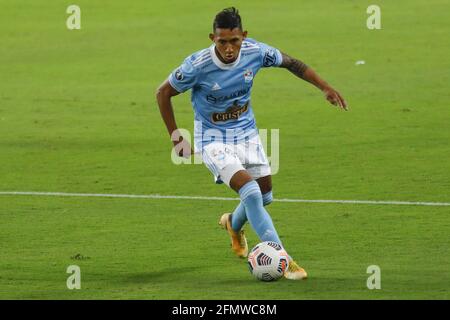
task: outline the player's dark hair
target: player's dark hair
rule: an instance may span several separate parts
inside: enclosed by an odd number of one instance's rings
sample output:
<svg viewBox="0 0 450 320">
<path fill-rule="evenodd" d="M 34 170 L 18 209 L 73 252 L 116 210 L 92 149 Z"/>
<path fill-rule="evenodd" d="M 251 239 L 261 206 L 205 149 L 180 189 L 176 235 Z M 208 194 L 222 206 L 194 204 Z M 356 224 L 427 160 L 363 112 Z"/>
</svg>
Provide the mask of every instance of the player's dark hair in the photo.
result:
<svg viewBox="0 0 450 320">
<path fill-rule="evenodd" d="M 231 30 L 235 28 L 240 28 L 238 29 L 242 30 L 242 25 L 241 18 L 239 14 L 239 12 L 235 7 L 231 7 L 229 8 L 223 9 L 222 11 L 217 14 L 214 20 L 213 25 L 213 32 L 218 28 L 229 29 Z"/>
</svg>

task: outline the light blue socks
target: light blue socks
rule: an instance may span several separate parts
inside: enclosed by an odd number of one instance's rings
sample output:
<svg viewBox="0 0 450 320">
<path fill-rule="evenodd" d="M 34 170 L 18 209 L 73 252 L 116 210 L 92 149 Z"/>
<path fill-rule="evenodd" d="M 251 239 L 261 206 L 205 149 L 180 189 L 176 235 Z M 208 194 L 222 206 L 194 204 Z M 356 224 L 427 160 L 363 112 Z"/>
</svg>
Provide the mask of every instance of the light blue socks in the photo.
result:
<svg viewBox="0 0 450 320">
<path fill-rule="evenodd" d="M 266 206 L 270 204 L 271 202 L 272 204 L 273 198 L 272 191 L 270 191 L 264 194 L 262 194 L 263 202 L 263 206 Z"/>
<path fill-rule="evenodd" d="M 241 230 L 246 221 L 248 220 L 246 215 L 245 208 L 244 204 L 241 201 L 240 203 L 235 210 L 232 215 L 232 226 L 233 230 L 237 232 Z M 263 194 L 262 193 L 263 202 L 263 206 L 266 206 L 270 204 L 273 200 L 272 190 L 268 192 Z"/>
<path fill-rule="evenodd" d="M 237 232 L 240 231 L 247 220 L 247 218 L 244 205 L 241 201 L 235 210 L 232 214 L 231 223 L 232 229 Z"/>
<path fill-rule="evenodd" d="M 275 229 L 269 213 L 265 210 L 264 206 L 270 204 L 273 200 L 271 191 L 262 195 L 259 186 L 256 181 L 250 181 L 242 187 L 239 191 L 241 202 L 233 213 L 231 222 L 233 230 L 239 231 L 247 220 L 248 220 L 259 237 L 261 241 L 273 241 L 282 244 Z"/>
</svg>

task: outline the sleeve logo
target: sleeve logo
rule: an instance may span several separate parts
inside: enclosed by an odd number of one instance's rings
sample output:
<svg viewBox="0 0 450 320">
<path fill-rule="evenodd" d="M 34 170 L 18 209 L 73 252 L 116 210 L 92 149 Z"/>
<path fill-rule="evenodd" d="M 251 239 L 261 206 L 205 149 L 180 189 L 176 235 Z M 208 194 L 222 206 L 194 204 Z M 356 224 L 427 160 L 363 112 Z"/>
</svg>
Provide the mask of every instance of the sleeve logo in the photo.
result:
<svg viewBox="0 0 450 320">
<path fill-rule="evenodd" d="M 177 69 L 175 73 L 175 77 L 178 81 L 182 81 L 184 78 L 184 76 L 182 72 L 181 73 L 181 69 Z"/>
<path fill-rule="evenodd" d="M 265 67 L 269 67 L 275 65 L 277 60 L 276 54 L 274 50 L 267 50 L 264 56 L 263 62 L 263 66 Z"/>
</svg>

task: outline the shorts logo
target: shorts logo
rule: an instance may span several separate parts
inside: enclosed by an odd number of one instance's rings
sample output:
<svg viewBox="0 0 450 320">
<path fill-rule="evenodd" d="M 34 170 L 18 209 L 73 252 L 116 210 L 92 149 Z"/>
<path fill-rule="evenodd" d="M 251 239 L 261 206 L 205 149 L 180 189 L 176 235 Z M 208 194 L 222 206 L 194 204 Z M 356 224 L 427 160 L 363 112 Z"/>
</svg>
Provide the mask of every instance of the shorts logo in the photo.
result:
<svg viewBox="0 0 450 320">
<path fill-rule="evenodd" d="M 263 66 L 265 67 L 269 67 L 275 65 L 277 61 L 277 57 L 275 52 L 273 51 L 275 50 L 267 50 L 264 56 L 263 62 Z"/>
<path fill-rule="evenodd" d="M 223 149 L 225 150 L 221 150 L 213 149 L 211 151 L 211 156 L 219 161 L 224 161 L 226 156 L 225 153 L 230 155 L 232 154 L 230 149 L 226 148 Z"/>
<path fill-rule="evenodd" d="M 248 106 L 249 102 L 245 103 L 242 107 L 237 104 L 237 100 L 236 100 L 231 107 L 227 108 L 226 112 L 220 113 L 213 113 L 212 116 L 212 121 L 214 122 L 218 122 L 238 119 L 240 116 L 248 110 Z"/>
<path fill-rule="evenodd" d="M 244 79 L 246 83 L 251 82 L 253 79 L 253 74 L 252 70 L 248 69 L 247 69 L 244 74 Z"/>
<path fill-rule="evenodd" d="M 175 73 L 175 78 L 180 81 L 182 81 L 184 78 L 184 76 L 180 69 L 177 69 Z"/>
</svg>

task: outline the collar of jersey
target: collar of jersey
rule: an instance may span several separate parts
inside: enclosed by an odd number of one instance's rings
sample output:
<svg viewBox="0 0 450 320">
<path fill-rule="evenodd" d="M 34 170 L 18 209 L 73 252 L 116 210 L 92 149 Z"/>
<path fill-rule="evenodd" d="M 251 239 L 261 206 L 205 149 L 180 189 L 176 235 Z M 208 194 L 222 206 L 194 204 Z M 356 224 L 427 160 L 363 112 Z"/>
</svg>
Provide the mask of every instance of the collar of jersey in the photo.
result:
<svg viewBox="0 0 450 320">
<path fill-rule="evenodd" d="M 211 56 L 214 63 L 220 68 L 224 70 L 228 70 L 232 69 L 238 65 L 240 61 L 241 55 L 241 49 L 238 56 L 236 60 L 232 63 L 226 64 L 221 61 L 217 56 L 215 50 L 215 46 L 214 44 L 210 46 L 210 48 Z"/>
</svg>

